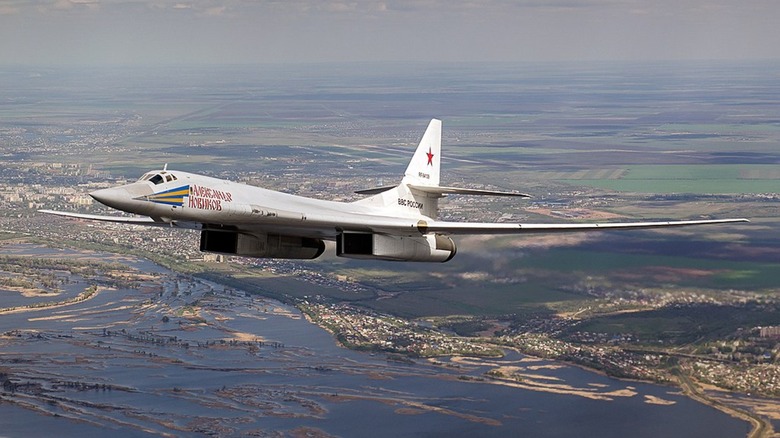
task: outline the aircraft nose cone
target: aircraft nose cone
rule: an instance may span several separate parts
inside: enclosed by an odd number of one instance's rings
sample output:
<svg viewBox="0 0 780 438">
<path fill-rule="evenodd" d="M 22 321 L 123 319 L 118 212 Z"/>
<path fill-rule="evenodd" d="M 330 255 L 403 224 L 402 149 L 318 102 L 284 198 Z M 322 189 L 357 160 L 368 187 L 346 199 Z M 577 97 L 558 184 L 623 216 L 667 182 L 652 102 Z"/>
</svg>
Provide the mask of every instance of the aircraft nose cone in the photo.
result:
<svg viewBox="0 0 780 438">
<path fill-rule="evenodd" d="M 90 193 L 91 197 L 102 204 L 112 208 L 135 214 L 149 214 L 155 203 L 146 202 L 145 197 L 153 193 L 152 187 L 145 183 L 135 183 L 127 185 L 98 190 Z"/>
<path fill-rule="evenodd" d="M 119 208 L 118 205 L 127 200 L 128 196 L 127 192 L 124 190 L 116 188 L 109 188 L 107 189 L 103 189 L 92 192 L 89 194 L 92 198 L 101 203 L 107 206 L 114 208 Z"/>
</svg>

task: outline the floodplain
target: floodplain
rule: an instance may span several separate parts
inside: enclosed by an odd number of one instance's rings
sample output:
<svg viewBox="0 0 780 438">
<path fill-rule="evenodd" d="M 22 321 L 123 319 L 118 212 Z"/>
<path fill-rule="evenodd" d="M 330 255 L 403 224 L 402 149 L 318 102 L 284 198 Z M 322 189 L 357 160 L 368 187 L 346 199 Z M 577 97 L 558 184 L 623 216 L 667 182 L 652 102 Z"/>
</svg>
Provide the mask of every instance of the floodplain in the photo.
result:
<svg viewBox="0 0 780 438">
<path fill-rule="evenodd" d="M 576 425 L 577 431 L 603 432 L 599 424 L 584 425 L 577 420 L 587 413 L 600 416 L 623 412 L 641 422 L 662 414 L 667 421 L 637 434 L 649 437 L 659 433 L 711 436 L 720 433 L 743 434 L 747 425 L 682 396 L 673 388 L 633 382 L 623 382 L 551 361 L 525 357 L 510 352 L 502 358 L 485 359 L 457 357 L 426 361 L 403 361 L 381 355 L 353 352 L 336 346 L 329 334 L 307 321 L 295 307 L 170 271 L 143 260 L 84 251 L 53 249 L 32 244 L 4 244 L 3 250 L 21 257 L 42 257 L 51 261 L 102 259 L 124 265 L 128 285 L 115 289 L 101 284 L 91 298 L 71 304 L 0 310 L 0 369 L 4 383 L 0 407 L 4 435 L 15 436 L 55 429 L 63 436 L 103 436 L 109 431 L 120 436 L 183 435 L 257 436 L 270 434 L 332 436 L 472 433 L 484 436 L 506 436 L 521 427 L 537 436 L 557 436 L 575 431 L 550 427 L 553 423 Z M 629 423 L 612 425 L 607 436 L 619 436 Z M 560 410 L 553 407 L 564 400 L 576 409 Z M 42 275 L 52 268 L 42 265 L 37 272 Z"/>
</svg>

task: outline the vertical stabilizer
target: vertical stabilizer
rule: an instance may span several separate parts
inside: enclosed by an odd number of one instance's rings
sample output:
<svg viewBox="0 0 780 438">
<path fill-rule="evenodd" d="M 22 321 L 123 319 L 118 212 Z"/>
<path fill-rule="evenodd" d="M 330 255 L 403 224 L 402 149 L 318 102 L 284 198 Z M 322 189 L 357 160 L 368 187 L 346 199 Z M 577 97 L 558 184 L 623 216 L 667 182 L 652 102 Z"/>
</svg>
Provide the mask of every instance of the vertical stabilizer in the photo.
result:
<svg viewBox="0 0 780 438">
<path fill-rule="evenodd" d="M 421 215 L 435 219 L 438 214 L 438 201 L 441 196 L 438 192 L 430 193 L 419 189 L 425 187 L 438 187 L 440 182 L 441 142 L 442 122 L 432 118 L 406 170 L 401 184 L 393 188 L 383 188 L 373 196 L 356 202 L 365 205 L 369 205 L 384 209 L 390 214 L 402 217 L 417 217 Z M 410 186 L 417 186 L 418 189 L 414 189 Z M 363 191 L 364 194 L 372 191 Z"/>
<path fill-rule="evenodd" d="M 403 183 L 408 184 L 424 186 L 439 186 L 440 178 L 441 142 L 442 122 L 437 119 L 432 119 L 429 124 L 404 175 Z"/>
</svg>

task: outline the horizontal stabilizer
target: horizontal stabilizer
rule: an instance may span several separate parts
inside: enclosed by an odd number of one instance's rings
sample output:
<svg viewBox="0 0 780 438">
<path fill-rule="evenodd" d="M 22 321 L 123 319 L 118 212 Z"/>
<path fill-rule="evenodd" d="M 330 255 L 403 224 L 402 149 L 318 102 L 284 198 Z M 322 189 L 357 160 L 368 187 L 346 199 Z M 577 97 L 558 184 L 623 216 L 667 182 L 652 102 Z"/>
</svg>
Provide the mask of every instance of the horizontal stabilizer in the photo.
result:
<svg viewBox="0 0 780 438">
<path fill-rule="evenodd" d="M 406 185 L 411 189 L 428 194 L 439 196 L 450 194 L 472 195 L 491 196 L 504 196 L 530 198 L 533 196 L 521 193 L 474 189 L 451 187 L 429 186 L 411 185 L 411 184 Z M 354 192 L 358 194 L 369 195 L 373 195 L 385 192 L 396 188 L 398 186 L 387 186 L 356 191 Z"/>
<path fill-rule="evenodd" d="M 366 189 L 355 191 L 355 193 L 363 195 L 373 195 L 377 194 L 382 193 L 389 190 L 395 189 L 397 186 L 386 186 L 384 187 L 374 188 L 370 189 Z"/>
<path fill-rule="evenodd" d="M 491 196 L 505 196 L 529 198 L 533 196 L 521 193 L 513 192 L 494 191 L 490 190 L 472 189 L 452 187 L 430 186 L 408 185 L 411 189 L 434 195 L 442 196 L 448 194 L 474 195 Z"/>
</svg>

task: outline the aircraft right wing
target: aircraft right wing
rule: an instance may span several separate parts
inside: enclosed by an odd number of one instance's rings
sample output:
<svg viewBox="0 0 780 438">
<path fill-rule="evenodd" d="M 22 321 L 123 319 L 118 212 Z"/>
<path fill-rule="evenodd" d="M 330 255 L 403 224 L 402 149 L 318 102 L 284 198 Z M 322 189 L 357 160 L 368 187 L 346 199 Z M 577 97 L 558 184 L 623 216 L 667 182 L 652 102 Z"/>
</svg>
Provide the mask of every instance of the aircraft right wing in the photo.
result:
<svg viewBox="0 0 780 438">
<path fill-rule="evenodd" d="M 413 220 L 389 217 L 344 217 L 329 216 L 319 217 L 311 215 L 306 222 L 317 229 L 328 230 L 335 235 L 337 229 L 369 230 L 378 233 L 408 235 L 416 231 L 422 234 L 431 233 L 449 235 L 499 235 L 541 233 L 550 233 L 626 229 L 642 229 L 730 223 L 750 222 L 744 218 L 735 219 L 699 220 L 646 222 L 582 223 L 577 224 L 569 223 L 490 223 Z M 203 224 L 193 222 L 177 221 L 170 222 L 155 220 L 151 217 L 137 216 L 133 217 L 96 215 L 47 210 L 38 210 L 43 213 L 79 219 L 136 225 L 159 226 L 194 229 L 203 229 Z M 280 232 L 271 224 L 259 224 L 253 225 L 245 223 L 235 224 L 247 231 L 266 231 Z M 282 227 L 289 226 L 289 223 L 282 223 Z"/>
<path fill-rule="evenodd" d="M 750 222 L 746 219 L 741 218 L 737 219 L 699 220 L 677 221 L 606 223 L 564 224 L 532 223 L 528 224 L 516 223 L 479 223 L 435 221 L 430 222 L 418 221 L 417 228 L 421 233 L 493 235 L 507 234 L 545 233 L 588 231 L 623 229 L 640 229 L 702 225 L 745 222 Z"/>
</svg>

